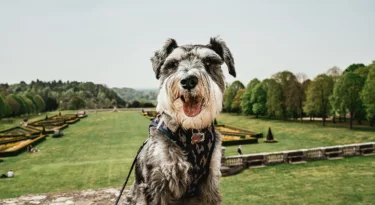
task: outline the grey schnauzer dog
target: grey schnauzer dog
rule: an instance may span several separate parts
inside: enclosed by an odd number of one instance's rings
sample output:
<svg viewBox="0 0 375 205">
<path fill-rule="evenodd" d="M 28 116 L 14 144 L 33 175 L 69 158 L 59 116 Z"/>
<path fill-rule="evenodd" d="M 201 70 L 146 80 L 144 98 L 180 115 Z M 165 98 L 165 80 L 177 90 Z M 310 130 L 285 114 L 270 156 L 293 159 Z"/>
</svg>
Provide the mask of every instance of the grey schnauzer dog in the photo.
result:
<svg viewBox="0 0 375 205">
<path fill-rule="evenodd" d="M 186 205 L 214 205 L 221 204 L 221 197 L 218 190 L 219 186 L 221 159 L 221 137 L 214 129 L 213 120 L 220 112 L 222 108 L 223 94 L 226 86 L 221 65 L 225 62 L 232 76 L 236 76 L 233 57 L 225 42 L 218 38 L 211 38 L 208 45 L 190 45 L 178 46 L 174 39 L 168 39 L 162 48 L 156 52 L 151 59 L 156 78 L 160 80 L 160 91 L 158 97 L 157 111 L 161 113 L 150 126 L 148 141 L 138 156 L 135 168 L 135 182 L 127 195 L 125 204 L 134 205 Z"/>
</svg>

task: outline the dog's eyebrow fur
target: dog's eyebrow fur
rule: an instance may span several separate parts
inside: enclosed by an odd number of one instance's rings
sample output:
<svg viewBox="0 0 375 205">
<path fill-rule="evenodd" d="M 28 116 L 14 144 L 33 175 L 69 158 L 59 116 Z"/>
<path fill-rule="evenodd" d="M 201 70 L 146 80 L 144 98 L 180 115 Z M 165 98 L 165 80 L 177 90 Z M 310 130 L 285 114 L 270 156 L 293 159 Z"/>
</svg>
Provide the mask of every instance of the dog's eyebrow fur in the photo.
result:
<svg viewBox="0 0 375 205">
<path fill-rule="evenodd" d="M 221 64 L 223 63 L 223 59 L 219 56 L 218 57 L 217 53 L 208 47 L 203 45 L 184 45 L 177 48 L 183 51 L 184 52 L 177 56 L 174 56 L 177 58 L 166 58 L 168 59 L 164 62 L 164 66 L 167 67 L 166 64 L 172 63 L 176 63 L 173 61 L 179 61 L 191 58 L 192 57 L 197 57 L 203 61 L 212 63 L 213 64 Z"/>
<path fill-rule="evenodd" d="M 166 60 L 163 66 L 166 67 L 170 67 L 174 65 L 179 62 L 177 59 L 173 58 Z"/>
<path fill-rule="evenodd" d="M 204 57 L 203 56 L 202 61 L 205 62 L 212 64 L 222 64 L 223 62 L 223 60 L 219 57 L 215 55 L 209 55 Z"/>
</svg>

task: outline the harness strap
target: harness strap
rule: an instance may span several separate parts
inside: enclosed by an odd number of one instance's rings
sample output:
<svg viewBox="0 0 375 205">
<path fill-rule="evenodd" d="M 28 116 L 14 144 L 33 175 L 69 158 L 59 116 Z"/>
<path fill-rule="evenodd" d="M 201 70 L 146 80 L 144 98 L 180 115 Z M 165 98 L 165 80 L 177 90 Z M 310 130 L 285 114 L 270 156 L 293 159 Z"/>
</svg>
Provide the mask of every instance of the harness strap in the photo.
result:
<svg viewBox="0 0 375 205">
<path fill-rule="evenodd" d="M 174 134 L 169 130 L 164 128 L 165 127 L 159 126 L 158 130 L 162 132 L 164 134 L 168 136 L 168 138 L 169 138 L 174 141 L 178 141 L 177 140 Z M 149 127 L 149 128 L 154 127 L 158 127 L 158 124 L 156 122 L 152 121 Z"/>
<path fill-rule="evenodd" d="M 210 125 L 212 126 L 212 132 L 214 136 L 213 143 L 210 149 L 210 152 L 208 158 L 208 162 L 206 166 L 207 166 L 207 169 L 208 171 L 211 163 L 211 160 L 215 146 L 216 142 L 216 135 L 215 131 L 214 124 Z M 207 174 L 208 176 L 208 173 Z"/>
</svg>

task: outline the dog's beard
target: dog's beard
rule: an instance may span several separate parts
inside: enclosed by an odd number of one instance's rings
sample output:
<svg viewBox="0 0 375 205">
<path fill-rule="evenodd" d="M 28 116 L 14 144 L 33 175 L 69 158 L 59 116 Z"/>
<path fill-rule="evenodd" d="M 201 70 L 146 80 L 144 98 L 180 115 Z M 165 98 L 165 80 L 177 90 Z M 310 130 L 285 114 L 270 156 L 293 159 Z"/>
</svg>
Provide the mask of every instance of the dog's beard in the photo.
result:
<svg viewBox="0 0 375 205">
<path fill-rule="evenodd" d="M 214 119 L 220 112 L 222 108 L 222 103 L 223 95 L 217 84 L 206 74 L 201 74 L 198 85 L 193 90 L 188 92 L 180 87 L 180 79 L 177 75 L 173 75 L 166 78 L 159 92 L 157 110 L 159 113 L 166 112 L 172 116 L 183 129 L 201 129 L 210 125 Z"/>
</svg>

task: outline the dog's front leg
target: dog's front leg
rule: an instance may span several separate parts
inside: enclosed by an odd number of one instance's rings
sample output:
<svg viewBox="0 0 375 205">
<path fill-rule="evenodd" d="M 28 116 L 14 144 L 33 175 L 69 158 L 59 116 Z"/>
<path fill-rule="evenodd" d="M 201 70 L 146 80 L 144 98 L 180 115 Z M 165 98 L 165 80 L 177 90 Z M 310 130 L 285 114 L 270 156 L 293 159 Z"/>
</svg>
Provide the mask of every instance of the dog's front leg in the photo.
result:
<svg viewBox="0 0 375 205">
<path fill-rule="evenodd" d="M 186 160 L 186 156 L 178 146 L 167 138 L 159 133 L 157 133 L 151 141 L 151 148 L 148 156 L 152 156 L 147 160 L 148 162 L 146 165 L 149 172 L 148 186 L 149 184 L 148 194 L 150 201 L 150 205 L 165 205 L 170 204 L 174 201 L 178 200 L 185 192 L 190 182 L 188 171 L 191 165 Z"/>
</svg>

